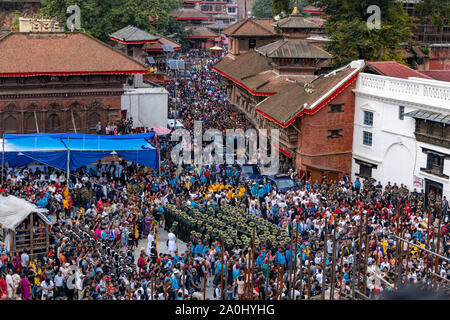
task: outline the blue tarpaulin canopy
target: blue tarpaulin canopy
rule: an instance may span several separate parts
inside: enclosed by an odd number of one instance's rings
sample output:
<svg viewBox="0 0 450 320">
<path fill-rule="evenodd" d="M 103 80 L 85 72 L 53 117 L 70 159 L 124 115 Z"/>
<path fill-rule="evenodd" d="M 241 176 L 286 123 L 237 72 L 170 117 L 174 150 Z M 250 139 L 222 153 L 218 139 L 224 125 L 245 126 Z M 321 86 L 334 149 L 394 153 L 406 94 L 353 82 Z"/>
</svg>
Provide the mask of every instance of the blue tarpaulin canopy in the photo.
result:
<svg viewBox="0 0 450 320">
<path fill-rule="evenodd" d="M 110 155 L 117 155 L 127 160 L 152 168 L 159 168 L 159 161 L 158 150 L 152 143 L 155 133 L 127 135 L 97 135 L 66 133 L 48 134 L 44 133 L 40 134 L 5 134 L 3 143 L 4 147 L 4 157 L 1 159 L 10 166 L 22 166 L 34 162 L 40 163 L 61 169 L 67 169 L 67 162 L 69 159 L 69 170 L 71 171 L 99 160 Z"/>
</svg>

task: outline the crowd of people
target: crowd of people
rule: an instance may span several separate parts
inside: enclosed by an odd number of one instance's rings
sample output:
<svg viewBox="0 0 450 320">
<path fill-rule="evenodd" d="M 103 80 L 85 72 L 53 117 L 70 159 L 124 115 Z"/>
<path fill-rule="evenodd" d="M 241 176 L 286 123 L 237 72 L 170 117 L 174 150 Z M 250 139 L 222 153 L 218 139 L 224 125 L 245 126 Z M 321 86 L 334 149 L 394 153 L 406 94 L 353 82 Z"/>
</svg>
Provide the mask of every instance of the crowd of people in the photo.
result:
<svg viewBox="0 0 450 320">
<path fill-rule="evenodd" d="M 290 169 L 287 162 L 282 164 L 283 171 L 290 172 L 297 186 L 283 193 L 267 181 L 257 182 L 243 180 L 238 167 L 221 165 L 207 166 L 185 165 L 180 173 L 170 159 L 172 142 L 166 137 L 157 137 L 162 159 L 159 171 L 123 161 L 103 162 L 71 172 L 69 182 L 64 172 L 42 166 L 7 168 L 0 195 L 13 195 L 48 209 L 50 251 L 37 257 L 26 251 L 9 253 L 4 244 L 0 246 L 0 295 L 2 299 L 150 300 L 219 299 L 302 299 L 333 298 L 352 299 L 357 289 L 356 299 L 379 298 L 387 292 L 396 290 L 399 285 L 414 284 L 426 290 L 438 289 L 443 292 L 448 289 L 450 248 L 448 201 L 438 195 L 425 196 L 422 190 L 410 190 L 395 183 L 384 185 L 368 179 L 351 180 L 347 175 L 338 181 L 318 182 Z M 170 93 L 169 114 L 183 121 L 185 128 L 192 130 L 194 121 L 201 120 L 205 129 L 251 128 L 250 122 L 226 102 L 226 89 L 211 67 L 217 60 L 204 51 L 191 51 L 182 57 L 190 62 L 192 76 L 167 85 Z M 243 243 L 224 243 L 221 238 L 199 233 L 179 234 L 190 230 L 184 226 L 166 225 L 165 220 L 172 204 L 187 211 L 193 208 L 206 215 L 216 215 L 229 205 L 272 223 L 285 231 L 291 240 L 273 244 L 269 240 Z M 166 252 L 158 252 L 158 229 L 167 228 L 168 236 Z M 110 127 L 109 133 L 131 133 L 126 123 L 118 129 Z M 442 256 L 438 259 L 419 247 L 426 247 Z M 44 236 L 45 228 L 36 224 L 36 232 Z M 179 237 L 186 240 L 186 250 L 181 250 Z M 398 237 L 415 244 L 400 243 Z"/>
</svg>

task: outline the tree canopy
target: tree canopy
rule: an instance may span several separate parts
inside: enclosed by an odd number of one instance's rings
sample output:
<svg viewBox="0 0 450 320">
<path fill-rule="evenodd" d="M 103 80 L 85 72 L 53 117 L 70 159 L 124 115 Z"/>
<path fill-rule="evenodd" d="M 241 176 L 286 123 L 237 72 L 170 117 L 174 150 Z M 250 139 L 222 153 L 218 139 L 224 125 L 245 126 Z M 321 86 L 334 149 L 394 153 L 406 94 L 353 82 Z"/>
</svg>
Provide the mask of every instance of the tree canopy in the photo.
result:
<svg viewBox="0 0 450 320">
<path fill-rule="evenodd" d="M 450 1 L 446 0 L 424 0 L 416 4 L 415 7 L 419 14 L 422 23 L 426 23 L 430 22 L 437 30 L 442 31 L 444 26 L 448 25 L 450 18 Z"/>
<path fill-rule="evenodd" d="M 293 6 L 293 2 L 291 6 L 290 0 L 273 0 L 272 5 L 272 12 L 273 16 L 279 15 L 283 11 L 286 15 L 290 13 Z"/>
<path fill-rule="evenodd" d="M 253 7 L 252 11 L 252 15 L 258 18 L 270 18 L 273 16 L 272 13 L 272 6 L 273 0 L 256 0 Z"/>
<path fill-rule="evenodd" d="M 340 66 L 356 59 L 363 59 L 371 61 L 385 61 L 392 60 L 404 63 L 400 50 L 402 43 L 406 43 L 410 41 L 412 37 L 412 33 L 411 29 L 414 19 L 410 17 L 402 7 L 402 3 L 396 0 L 310 0 L 311 4 L 322 8 L 329 18 L 325 21 L 326 32 L 331 41 L 326 49 L 335 56 L 334 62 L 334 66 Z M 372 5 L 376 5 L 380 8 L 381 18 L 380 29 L 368 29 L 367 22 L 372 13 L 367 13 L 367 8 Z"/>
<path fill-rule="evenodd" d="M 41 13 L 48 18 L 55 18 L 66 27 L 66 21 L 70 14 L 66 13 L 67 8 L 71 5 L 77 4 L 80 8 L 81 20 L 81 27 L 87 33 L 103 41 L 107 40 L 110 34 L 128 25 L 132 25 L 151 33 L 158 34 L 176 33 L 171 30 L 176 29 L 180 32 L 178 22 L 169 21 L 169 12 L 180 5 L 181 0 L 42 0 L 42 6 Z M 150 25 L 150 17 L 153 19 L 154 23 Z"/>
</svg>

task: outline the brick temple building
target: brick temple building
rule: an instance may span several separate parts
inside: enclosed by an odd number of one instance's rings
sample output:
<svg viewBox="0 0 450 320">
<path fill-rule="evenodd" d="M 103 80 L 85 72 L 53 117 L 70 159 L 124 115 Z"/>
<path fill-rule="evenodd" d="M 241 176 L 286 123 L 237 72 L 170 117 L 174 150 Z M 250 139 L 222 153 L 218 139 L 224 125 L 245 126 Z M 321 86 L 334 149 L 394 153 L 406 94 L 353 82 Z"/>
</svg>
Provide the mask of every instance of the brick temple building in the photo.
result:
<svg viewBox="0 0 450 320">
<path fill-rule="evenodd" d="M 228 35 L 230 43 L 229 54 L 214 66 L 214 70 L 222 75 L 227 85 L 229 102 L 246 115 L 257 129 L 279 129 L 279 150 L 283 160 L 290 162 L 298 169 L 302 168 L 313 181 L 334 180 L 340 175 L 351 173 L 354 112 L 354 89 L 357 76 L 365 66 L 364 61 L 357 61 L 337 70 L 330 70 L 329 64 L 333 57 L 313 41 L 309 39 L 312 33 L 321 31 L 321 26 L 303 17 L 295 6 L 293 13 L 284 19 L 275 22 L 262 19 L 247 19 L 229 27 L 223 32 Z"/>
<path fill-rule="evenodd" d="M 24 33 L 12 32 L 0 37 L 0 132 L 15 133 L 58 132 L 95 133 L 95 125 L 100 121 L 104 127 L 107 121 L 113 122 L 120 116 L 121 104 L 121 97 L 124 91 L 124 85 L 130 75 L 147 73 L 145 66 L 121 52 L 82 32 L 64 33 Z"/>
</svg>

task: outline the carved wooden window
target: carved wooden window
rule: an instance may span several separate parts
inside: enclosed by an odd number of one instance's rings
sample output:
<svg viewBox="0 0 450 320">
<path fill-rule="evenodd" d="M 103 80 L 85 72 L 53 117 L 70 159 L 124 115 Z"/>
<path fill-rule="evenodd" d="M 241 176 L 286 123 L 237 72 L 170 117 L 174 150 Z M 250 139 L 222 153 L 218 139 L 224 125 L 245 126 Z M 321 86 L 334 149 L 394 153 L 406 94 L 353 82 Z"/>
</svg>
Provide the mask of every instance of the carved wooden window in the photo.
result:
<svg viewBox="0 0 450 320">
<path fill-rule="evenodd" d="M 15 116 L 10 115 L 6 117 L 6 118 L 4 121 L 4 128 L 5 132 L 10 133 L 16 133 L 17 131 L 17 120 Z"/>
<path fill-rule="evenodd" d="M 60 119 L 58 115 L 56 114 L 51 114 L 48 118 L 48 132 L 54 132 L 65 131 L 61 127 Z"/>
</svg>

